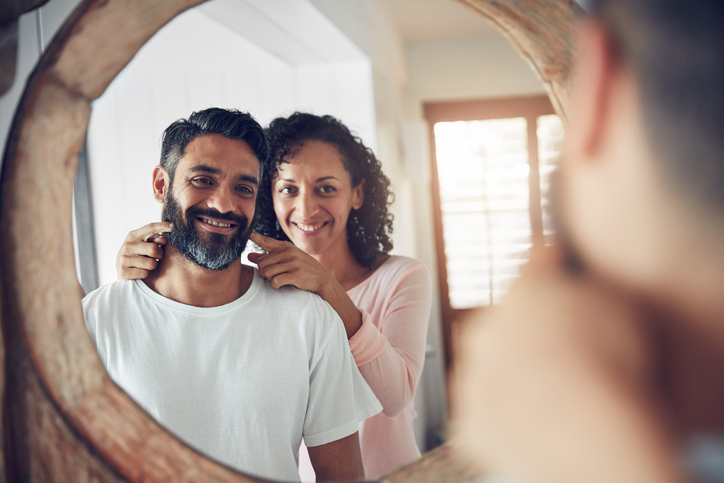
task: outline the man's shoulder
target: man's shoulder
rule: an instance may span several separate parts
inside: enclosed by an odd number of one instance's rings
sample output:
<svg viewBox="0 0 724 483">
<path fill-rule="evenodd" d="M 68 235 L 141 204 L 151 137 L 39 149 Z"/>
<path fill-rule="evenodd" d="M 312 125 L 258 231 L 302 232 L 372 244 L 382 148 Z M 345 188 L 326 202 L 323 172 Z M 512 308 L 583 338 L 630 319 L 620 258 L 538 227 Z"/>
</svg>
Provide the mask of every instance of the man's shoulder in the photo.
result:
<svg viewBox="0 0 724 483">
<path fill-rule="evenodd" d="M 314 321 L 322 323 L 328 320 L 336 321 L 339 317 L 328 303 L 315 293 L 299 289 L 293 286 L 286 286 L 274 289 L 268 281 L 262 279 L 262 283 L 258 292 L 260 298 L 259 303 L 268 308 L 279 316 L 286 318 L 294 318 L 301 321 Z"/>
<path fill-rule="evenodd" d="M 129 307 L 133 308 L 138 306 L 137 302 L 137 289 L 136 282 L 132 281 L 117 281 L 102 286 L 86 295 L 82 300 L 82 309 L 86 326 L 94 337 L 103 327 L 108 327 L 113 326 L 116 320 L 123 313 L 127 312 Z"/>
<path fill-rule="evenodd" d="M 124 297 L 130 296 L 136 292 L 136 281 L 119 280 L 111 283 L 106 284 L 87 294 L 82 300 L 83 306 L 92 305 L 108 301 L 110 299 L 118 299 Z"/>
<path fill-rule="evenodd" d="M 317 294 L 307 291 L 299 289 L 294 286 L 289 285 L 278 288 L 273 288 L 268 280 L 262 279 L 259 274 L 261 281 L 259 292 L 261 296 L 265 298 L 267 302 L 277 302 L 288 305 L 297 304 L 303 305 L 314 304 L 321 302 L 326 303 Z"/>
</svg>

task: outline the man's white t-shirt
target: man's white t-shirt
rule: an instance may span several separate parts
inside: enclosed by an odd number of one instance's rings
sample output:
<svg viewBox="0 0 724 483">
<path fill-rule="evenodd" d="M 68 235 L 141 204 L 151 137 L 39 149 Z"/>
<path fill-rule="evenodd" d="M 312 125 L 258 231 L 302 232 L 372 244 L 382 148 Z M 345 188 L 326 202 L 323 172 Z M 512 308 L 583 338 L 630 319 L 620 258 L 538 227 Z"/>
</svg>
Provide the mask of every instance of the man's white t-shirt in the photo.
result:
<svg viewBox="0 0 724 483">
<path fill-rule="evenodd" d="M 323 445 L 352 434 L 358 430 L 358 423 L 380 412 L 381 406 L 359 372 L 350 352 L 342 322 L 330 306 L 316 295 L 293 288 L 273 289 L 256 271 L 251 286 L 242 297 L 226 305 L 210 308 L 189 306 L 168 299 L 154 292 L 142 281 L 119 281 L 102 287 L 83 298 L 84 319 L 110 377 L 156 420 L 191 446 L 217 460 L 246 473 L 288 481 L 298 480 L 297 464 L 298 450 L 303 437 L 307 446 Z"/>
</svg>

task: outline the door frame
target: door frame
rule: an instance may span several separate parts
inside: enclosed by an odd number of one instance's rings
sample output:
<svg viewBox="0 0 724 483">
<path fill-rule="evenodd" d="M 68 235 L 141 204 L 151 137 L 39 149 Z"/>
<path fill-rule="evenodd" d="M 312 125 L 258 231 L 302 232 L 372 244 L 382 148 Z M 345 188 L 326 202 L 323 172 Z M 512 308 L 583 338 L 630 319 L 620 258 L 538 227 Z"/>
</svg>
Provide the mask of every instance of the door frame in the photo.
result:
<svg viewBox="0 0 724 483">
<path fill-rule="evenodd" d="M 433 210 L 433 217 L 440 306 L 441 306 L 443 341 L 445 352 L 445 367 L 448 372 L 452 370 L 457 346 L 457 324 L 478 308 L 462 309 L 454 309 L 450 303 L 447 268 L 444 243 L 440 189 L 437 167 L 436 145 L 434 127 L 436 123 L 445 122 L 502 119 L 524 117 L 528 124 L 528 156 L 530 168 L 529 175 L 529 211 L 531 220 L 532 242 L 534 249 L 544 245 L 538 154 L 538 141 L 535 127 L 537 118 L 543 115 L 556 114 L 550 99 L 545 95 L 521 97 L 441 102 L 429 102 L 424 104 L 423 109 L 429 130 L 431 183 Z"/>
</svg>

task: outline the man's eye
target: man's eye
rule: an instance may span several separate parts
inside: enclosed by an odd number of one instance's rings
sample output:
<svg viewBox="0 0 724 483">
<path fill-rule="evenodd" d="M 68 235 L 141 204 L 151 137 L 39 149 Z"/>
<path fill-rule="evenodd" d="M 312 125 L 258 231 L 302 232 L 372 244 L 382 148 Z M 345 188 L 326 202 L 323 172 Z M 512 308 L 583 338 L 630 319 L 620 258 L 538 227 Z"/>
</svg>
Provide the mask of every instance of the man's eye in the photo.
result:
<svg viewBox="0 0 724 483">
<path fill-rule="evenodd" d="M 243 194 L 254 194 L 254 190 L 246 186 L 240 186 L 235 189 Z"/>
<path fill-rule="evenodd" d="M 191 181 L 192 183 L 197 184 L 206 185 L 210 185 L 212 184 L 210 179 L 206 178 L 193 178 Z"/>
</svg>

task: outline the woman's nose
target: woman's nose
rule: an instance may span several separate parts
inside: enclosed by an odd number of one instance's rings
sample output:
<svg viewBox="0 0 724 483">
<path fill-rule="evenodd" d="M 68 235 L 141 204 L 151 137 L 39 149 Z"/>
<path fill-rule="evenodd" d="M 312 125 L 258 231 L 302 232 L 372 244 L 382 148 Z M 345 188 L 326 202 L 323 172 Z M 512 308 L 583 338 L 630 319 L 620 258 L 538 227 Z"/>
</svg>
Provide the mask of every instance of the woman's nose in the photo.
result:
<svg viewBox="0 0 724 483">
<path fill-rule="evenodd" d="M 299 214 L 305 219 L 310 219 L 318 210 L 318 204 L 313 196 L 306 192 L 302 192 L 296 199 L 296 209 Z"/>
</svg>

